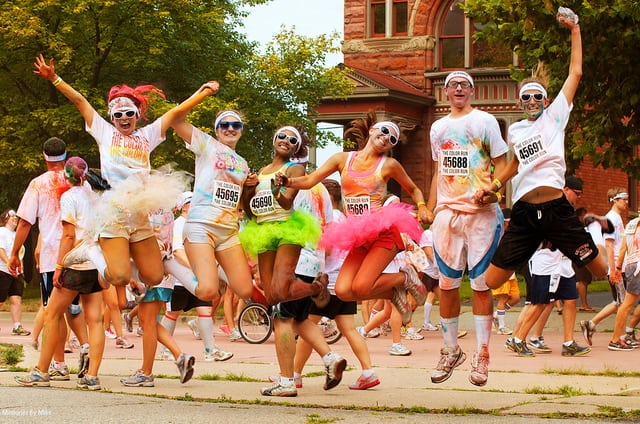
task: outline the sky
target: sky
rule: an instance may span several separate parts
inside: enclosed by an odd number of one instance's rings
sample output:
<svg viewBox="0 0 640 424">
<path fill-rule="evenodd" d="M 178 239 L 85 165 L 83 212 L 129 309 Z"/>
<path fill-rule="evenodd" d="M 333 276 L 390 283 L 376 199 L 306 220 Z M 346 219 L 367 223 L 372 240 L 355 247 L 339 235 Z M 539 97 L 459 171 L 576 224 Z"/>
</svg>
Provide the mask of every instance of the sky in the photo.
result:
<svg viewBox="0 0 640 424">
<path fill-rule="evenodd" d="M 264 45 L 271 41 L 272 37 L 280 31 L 283 24 L 287 30 L 294 27 L 295 33 L 310 37 L 338 32 L 342 38 L 344 21 L 344 0 L 274 0 L 266 4 L 250 8 L 250 15 L 245 21 L 244 31 L 250 40 L 259 42 Z M 319 167 L 331 154 L 342 150 L 334 144 L 322 149 L 318 149 L 316 163 Z M 335 54 L 327 57 L 326 66 L 334 66 L 342 61 L 342 54 Z M 337 174 L 330 177 L 337 178 Z"/>
</svg>

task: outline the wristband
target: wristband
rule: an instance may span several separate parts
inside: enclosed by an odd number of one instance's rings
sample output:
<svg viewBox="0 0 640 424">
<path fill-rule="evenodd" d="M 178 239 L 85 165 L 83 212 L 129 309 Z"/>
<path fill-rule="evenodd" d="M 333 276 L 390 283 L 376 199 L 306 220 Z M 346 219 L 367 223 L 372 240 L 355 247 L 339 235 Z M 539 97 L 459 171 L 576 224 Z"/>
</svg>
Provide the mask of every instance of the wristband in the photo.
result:
<svg viewBox="0 0 640 424">
<path fill-rule="evenodd" d="M 417 202 L 417 207 L 419 208 L 421 206 L 426 206 L 425 202 L 424 201 L 421 201 Z"/>
<path fill-rule="evenodd" d="M 59 75 L 53 82 L 52 80 L 52 84 L 55 88 L 56 87 L 63 81 L 61 77 Z"/>
<path fill-rule="evenodd" d="M 496 191 L 495 194 L 497 198 L 497 202 L 499 203 L 501 201 L 503 196 L 502 195 L 499 191 Z"/>
<path fill-rule="evenodd" d="M 63 266 L 57 263 L 55 265 L 55 269 L 61 269 L 59 270 L 63 269 Z"/>
<path fill-rule="evenodd" d="M 502 188 L 502 184 L 498 178 L 496 178 L 492 181 L 493 185 L 494 183 L 499 191 L 500 188 Z"/>
<path fill-rule="evenodd" d="M 622 266 L 616 266 L 616 269 L 621 271 L 622 270 Z"/>
</svg>

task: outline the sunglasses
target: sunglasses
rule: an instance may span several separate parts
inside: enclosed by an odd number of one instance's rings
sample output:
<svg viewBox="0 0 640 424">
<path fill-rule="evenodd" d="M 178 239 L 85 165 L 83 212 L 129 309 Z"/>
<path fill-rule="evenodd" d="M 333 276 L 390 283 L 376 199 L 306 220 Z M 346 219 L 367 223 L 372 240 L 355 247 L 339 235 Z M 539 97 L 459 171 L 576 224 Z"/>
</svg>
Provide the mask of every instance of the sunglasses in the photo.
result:
<svg viewBox="0 0 640 424">
<path fill-rule="evenodd" d="M 243 123 L 240 121 L 222 121 L 220 122 L 219 122 L 217 127 L 223 130 L 228 130 L 230 127 L 234 130 L 239 130 L 243 128 Z"/>
<path fill-rule="evenodd" d="M 458 86 L 462 88 L 462 89 L 466 89 L 472 86 L 471 85 L 468 81 L 464 80 L 466 81 L 450 81 L 447 85 L 448 88 L 452 88 L 454 89 L 458 87 Z"/>
<path fill-rule="evenodd" d="M 283 133 L 279 133 L 275 136 L 279 139 L 282 140 L 289 138 L 288 139 L 291 145 L 296 145 L 298 144 L 298 140 L 296 137 L 292 136 L 288 136 L 287 134 Z"/>
<path fill-rule="evenodd" d="M 397 144 L 398 140 L 398 138 L 391 134 L 390 130 L 386 126 L 382 126 L 381 128 L 380 126 L 380 130 L 383 135 L 388 136 L 389 140 L 391 145 L 394 146 Z"/>
<path fill-rule="evenodd" d="M 530 93 L 525 93 L 520 96 L 520 97 L 523 102 L 527 102 L 531 99 L 532 95 L 533 97 L 536 101 L 540 101 L 543 100 L 544 97 L 542 93 L 528 94 Z"/>
<path fill-rule="evenodd" d="M 114 118 L 119 119 L 123 117 L 123 115 L 126 115 L 127 118 L 130 118 L 137 114 L 136 113 L 136 112 L 132 110 L 130 110 L 123 113 L 124 112 L 114 112 L 112 115 Z"/>
<path fill-rule="evenodd" d="M 574 193 L 577 197 L 581 197 L 583 193 L 583 191 L 582 190 L 578 190 L 570 188 L 570 190 L 574 192 Z"/>
</svg>

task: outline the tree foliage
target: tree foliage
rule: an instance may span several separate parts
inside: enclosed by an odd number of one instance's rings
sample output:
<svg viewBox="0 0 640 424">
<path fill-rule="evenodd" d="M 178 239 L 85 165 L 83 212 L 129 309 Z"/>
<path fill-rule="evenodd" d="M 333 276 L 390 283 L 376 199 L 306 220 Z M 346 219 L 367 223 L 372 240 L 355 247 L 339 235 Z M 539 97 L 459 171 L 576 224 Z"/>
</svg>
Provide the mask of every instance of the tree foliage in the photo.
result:
<svg viewBox="0 0 640 424">
<path fill-rule="evenodd" d="M 567 6 L 579 15 L 583 45 L 583 76 L 574 103 L 567 140 L 567 159 L 574 167 L 587 156 L 597 165 L 622 169 L 634 178 L 640 178 L 640 161 L 634 153 L 640 141 L 637 112 L 640 99 L 640 79 L 637 72 L 640 61 L 636 46 L 640 45 L 640 2 L 636 0 L 570 0 L 566 1 L 538 0 L 468 0 L 465 9 L 471 18 L 487 25 L 479 36 L 494 44 L 506 43 L 517 52 L 522 68 L 512 70 L 512 76 L 519 81 L 541 60 L 549 66 L 552 79 L 549 89 L 550 94 L 557 93 L 567 75 L 570 53 L 570 34 L 554 20 L 558 6 Z"/>
<path fill-rule="evenodd" d="M 0 176 L 4 182 L 16 178 L 15 184 L 0 186 L 0 204 L 16 205 L 28 181 L 43 170 L 41 146 L 48 137 L 57 136 L 65 140 L 70 154 L 83 156 L 92 167 L 99 166 L 96 142 L 85 132 L 83 120 L 75 107 L 50 84 L 32 74 L 34 58 L 39 54 L 55 59 L 56 71 L 61 77 L 84 95 L 99 113 L 106 115 L 106 94 L 111 86 L 124 83 L 128 85 L 153 84 L 165 91 L 167 100 L 154 102 L 148 114 L 151 120 L 187 97 L 208 80 L 218 80 L 222 88 L 217 96 L 208 99 L 188 117 L 193 124 L 211 133 L 215 115 L 221 108 L 234 107 L 246 113 L 246 129 L 237 150 L 256 168 L 270 160 L 271 137 L 278 124 L 301 124 L 315 137 L 315 128 L 308 114 L 324 95 L 345 96 L 351 89 L 336 69 L 325 69 L 324 56 L 337 49 L 338 36 L 334 34 L 312 39 L 296 35 L 292 30 L 283 29 L 263 54 L 241 31 L 247 7 L 268 2 L 264 0 L 15 0 L 0 4 L 0 110 Z M 152 153 L 153 166 L 174 162 L 181 168 L 193 171 L 193 156 L 170 130 L 166 141 Z"/>
</svg>

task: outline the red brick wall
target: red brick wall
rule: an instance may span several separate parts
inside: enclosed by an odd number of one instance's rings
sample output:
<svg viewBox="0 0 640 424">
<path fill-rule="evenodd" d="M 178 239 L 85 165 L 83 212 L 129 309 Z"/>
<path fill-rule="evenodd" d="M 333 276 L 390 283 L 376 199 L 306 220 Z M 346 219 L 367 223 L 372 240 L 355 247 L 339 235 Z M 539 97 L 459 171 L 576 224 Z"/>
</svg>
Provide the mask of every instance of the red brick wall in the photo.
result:
<svg viewBox="0 0 640 424">
<path fill-rule="evenodd" d="M 628 179 L 627 174 L 620 170 L 612 169 L 604 169 L 600 166 L 594 167 L 593 163 L 587 158 L 576 171 L 575 175 L 583 180 L 583 196 L 579 199 L 578 206 L 585 207 L 591 212 L 601 214 L 605 214 L 610 208 L 606 193 L 610 188 L 617 187 L 622 187 L 630 190 L 630 183 Z M 637 210 L 637 204 L 632 198 L 630 201 L 630 210 Z"/>
</svg>

